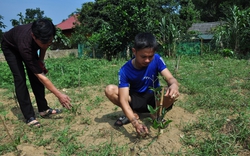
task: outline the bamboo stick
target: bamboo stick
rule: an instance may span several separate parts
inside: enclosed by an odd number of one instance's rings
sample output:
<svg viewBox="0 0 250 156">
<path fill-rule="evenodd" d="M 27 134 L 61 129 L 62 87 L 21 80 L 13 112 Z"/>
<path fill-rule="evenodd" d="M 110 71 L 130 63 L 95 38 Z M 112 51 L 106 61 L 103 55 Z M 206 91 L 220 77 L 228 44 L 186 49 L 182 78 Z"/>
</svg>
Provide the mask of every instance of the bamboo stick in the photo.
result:
<svg viewBox="0 0 250 156">
<path fill-rule="evenodd" d="M 164 91 L 164 87 L 162 87 L 161 96 L 160 103 L 160 107 L 158 117 L 160 117 L 162 112 L 163 103 Z"/>
</svg>

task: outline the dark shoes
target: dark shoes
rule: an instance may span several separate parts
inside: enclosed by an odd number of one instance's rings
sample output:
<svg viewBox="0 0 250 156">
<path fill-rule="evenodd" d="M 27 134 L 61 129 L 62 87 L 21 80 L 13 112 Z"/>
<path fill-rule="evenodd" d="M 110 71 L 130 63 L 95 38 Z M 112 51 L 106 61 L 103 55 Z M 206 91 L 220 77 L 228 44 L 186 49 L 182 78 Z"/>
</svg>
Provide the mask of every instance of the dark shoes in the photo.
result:
<svg viewBox="0 0 250 156">
<path fill-rule="evenodd" d="M 129 120 L 126 116 L 121 116 L 121 118 L 120 116 L 114 124 L 114 126 L 120 127 L 131 122 Z"/>
<path fill-rule="evenodd" d="M 51 108 L 43 112 L 40 112 L 40 116 L 43 118 L 44 118 L 48 117 L 52 115 L 56 115 L 62 113 L 62 110 L 58 109 L 51 109 Z"/>
<path fill-rule="evenodd" d="M 39 113 L 42 118 L 50 117 L 52 115 L 56 115 L 62 113 L 62 111 L 58 109 L 51 109 L 51 108 L 43 112 L 41 112 Z M 32 118 L 27 119 L 26 124 L 27 122 L 27 125 L 34 127 L 41 127 L 41 126 L 40 122 L 37 121 L 35 117 L 30 117 Z"/>
<path fill-rule="evenodd" d="M 26 121 L 27 125 L 35 127 L 39 127 L 37 128 L 41 127 L 41 125 L 34 117 L 32 117 Z"/>
</svg>

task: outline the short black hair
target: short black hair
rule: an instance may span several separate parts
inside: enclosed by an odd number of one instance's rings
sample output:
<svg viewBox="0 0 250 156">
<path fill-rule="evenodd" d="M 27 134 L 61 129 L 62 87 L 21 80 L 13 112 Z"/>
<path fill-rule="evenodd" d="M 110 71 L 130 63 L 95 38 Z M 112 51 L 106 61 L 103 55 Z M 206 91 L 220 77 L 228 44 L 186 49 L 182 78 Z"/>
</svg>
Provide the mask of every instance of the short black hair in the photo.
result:
<svg viewBox="0 0 250 156">
<path fill-rule="evenodd" d="M 143 33 L 140 33 L 135 36 L 134 45 L 135 50 L 138 50 L 136 51 L 147 48 L 151 48 L 155 51 L 157 50 L 158 46 L 158 42 L 156 40 L 155 36 L 153 34 L 147 32 Z"/>
<path fill-rule="evenodd" d="M 54 37 L 56 33 L 56 29 L 54 25 L 51 20 L 43 18 L 44 19 L 39 19 L 33 22 L 32 25 L 31 30 L 32 28 L 32 33 L 34 34 L 35 38 L 40 40 L 44 44 L 49 42 L 50 41 L 52 37 Z"/>
</svg>

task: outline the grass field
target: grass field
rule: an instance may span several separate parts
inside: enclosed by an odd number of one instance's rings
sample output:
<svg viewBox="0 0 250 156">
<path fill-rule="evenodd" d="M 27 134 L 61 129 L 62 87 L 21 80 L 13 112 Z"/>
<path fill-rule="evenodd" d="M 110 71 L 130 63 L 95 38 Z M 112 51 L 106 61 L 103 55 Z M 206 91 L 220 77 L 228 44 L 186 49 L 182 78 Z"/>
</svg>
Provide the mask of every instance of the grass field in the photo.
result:
<svg viewBox="0 0 250 156">
<path fill-rule="evenodd" d="M 1 141 L 0 146 L 0 155 L 16 155 L 21 154 L 32 155 L 35 151 L 39 155 L 59 155 L 63 156 L 74 155 L 91 155 L 95 156 L 128 155 L 190 155 L 205 156 L 218 155 L 223 156 L 234 155 L 245 156 L 250 155 L 250 76 L 249 68 L 250 66 L 250 60 L 241 60 L 229 58 L 225 58 L 217 55 L 205 55 L 203 56 L 182 56 L 180 62 L 178 70 L 175 70 L 176 63 L 175 59 L 164 58 L 169 69 L 180 83 L 180 88 L 181 98 L 175 103 L 175 107 L 165 116 L 173 120 L 169 127 L 165 130 L 160 139 L 156 139 L 156 134 L 152 127 L 149 138 L 138 138 L 130 124 L 118 129 L 113 128 L 113 123 L 121 113 L 121 109 L 114 106 L 108 101 L 104 95 L 103 90 L 107 84 L 117 84 L 117 73 L 119 69 L 126 61 L 124 60 L 114 60 L 110 62 L 105 60 L 68 58 L 52 59 L 46 59 L 46 65 L 49 71 L 48 76 L 57 87 L 68 94 L 71 98 L 74 106 L 72 110 L 64 110 L 63 115 L 56 118 L 48 119 L 38 118 L 44 127 L 37 129 L 28 127 L 25 123 L 14 97 L 13 90 L 12 76 L 5 62 L 0 63 L 0 113 L 1 117 L 0 136 Z M 47 91 L 46 96 L 51 106 L 60 108 L 60 104 L 54 96 Z M 31 92 L 31 95 L 35 109 L 36 107 L 34 97 Z M 149 127 L 152 125 L 141 119 Z"/>
</svg>

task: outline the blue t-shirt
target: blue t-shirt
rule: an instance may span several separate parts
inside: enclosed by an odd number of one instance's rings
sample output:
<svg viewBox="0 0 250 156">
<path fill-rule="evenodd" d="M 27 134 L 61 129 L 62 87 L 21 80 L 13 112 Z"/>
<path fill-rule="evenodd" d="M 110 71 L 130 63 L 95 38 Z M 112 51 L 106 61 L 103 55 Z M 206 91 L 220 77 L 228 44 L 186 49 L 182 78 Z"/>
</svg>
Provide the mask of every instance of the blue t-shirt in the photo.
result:
<svg viewBox="0 0 250 156">
<path fill-rule="evenodd" d="M 142 69 L 136 69 L 132 64 L 132 59 L 130 60 L 122 66 L 118 73 L 119 84 L 118 85 L 119 88 L 128 87 L 130 88 L 130 91 L 137 92 L 141 92 L 139 93 L 146 92 L 152 92 L 149 87 L 153 87 L 156 88 L 160 86 L 158 77 L 158 73 L 159 73 L 166 68 L 166 66 L 163 59 L 161 58 L 159 54 L 154 54 L 154 58 L 153 59 L 148 66 Z"/>
</svg>

